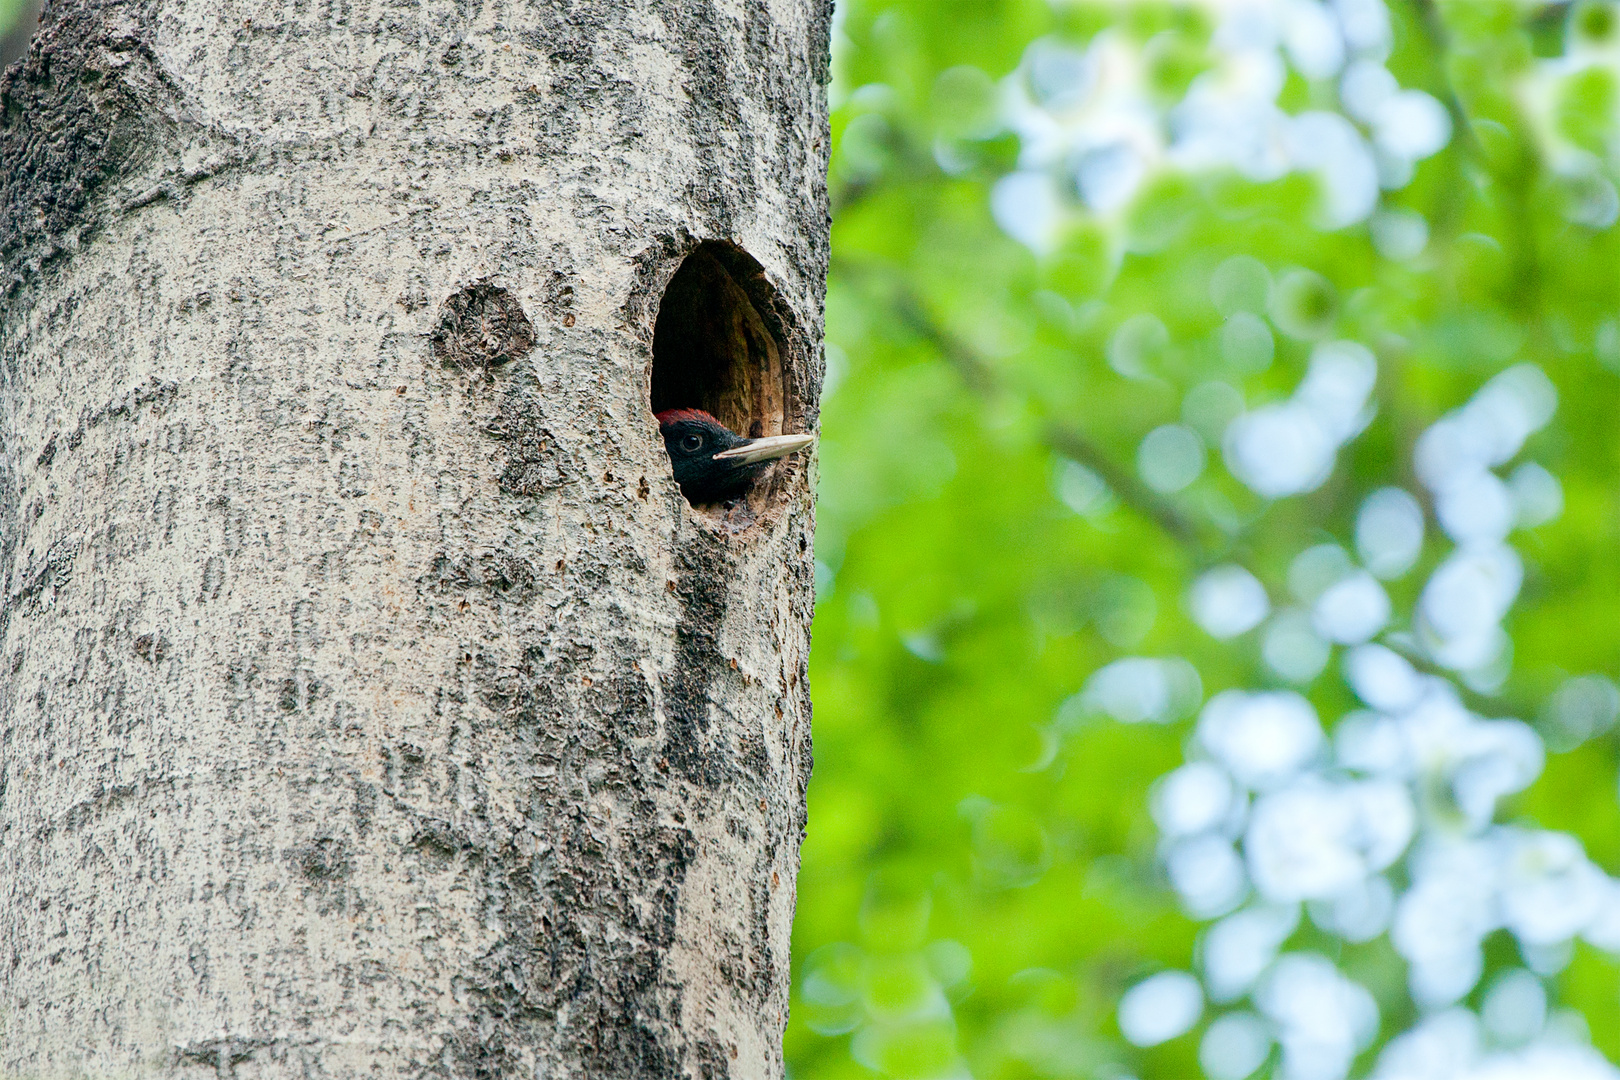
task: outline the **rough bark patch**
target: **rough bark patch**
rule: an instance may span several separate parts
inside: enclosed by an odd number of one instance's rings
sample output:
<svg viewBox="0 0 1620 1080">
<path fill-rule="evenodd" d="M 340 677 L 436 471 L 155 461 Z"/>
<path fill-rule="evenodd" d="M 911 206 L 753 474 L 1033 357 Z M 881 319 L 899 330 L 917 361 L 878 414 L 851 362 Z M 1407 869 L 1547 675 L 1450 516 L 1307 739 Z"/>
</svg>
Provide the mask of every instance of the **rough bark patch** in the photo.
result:
<svg viewBox="0 0 1620 1080">
<path fill-rule="evenodd" d="M 439 322 L 430 339 L 433 355 L 441 363 L 471 370 L 490 369 L 520 358 L 533 349 L 536 339 L 532 324 L 511 292 L 484 280 L 467 286 L 447 298 L 441 309 Z"/>
</svg>

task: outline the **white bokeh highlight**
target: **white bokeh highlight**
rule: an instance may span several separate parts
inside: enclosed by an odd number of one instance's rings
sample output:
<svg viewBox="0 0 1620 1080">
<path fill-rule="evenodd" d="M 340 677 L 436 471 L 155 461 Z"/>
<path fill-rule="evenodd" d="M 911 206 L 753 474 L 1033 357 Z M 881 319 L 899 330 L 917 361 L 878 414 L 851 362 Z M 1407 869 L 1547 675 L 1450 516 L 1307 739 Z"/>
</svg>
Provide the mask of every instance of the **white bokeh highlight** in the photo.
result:
<svg viewBox="0 0 1620 1080">
<path fill-rule="evenodd" d="M 1194 619 L 1204 631 L 1218 640 L 1226 640 L 1247 632 L 1260 624 L 1270 611 L 1270 602 L 1264 586 L 1247 570 L 1235 564 L 1226 564 L 1210 569 L 1197 579 L 1189 593 L 1188 606 Z"/>
<path fill-rule="evenodd" d="M 1241 4 L 1203 0 L 1214 29 L 1207 70 L 1195 77 L 1180 100 L 1165 104 L 1150 82 L 1152 42 L 1143 43 L 1118 30 L 1104 30 L 1082 46 L 1046 37 L 1029 45 L 1019 69 L 1002 82 L 1004 123 L 1019 139 L 1018 169 L 997 183 L 990 202 L 995 219 L 1006 233 L 1040 254 L 1054 250 L 1071 221 L 1087 217 L 1121 229 L 1130 206 L 1158 174 L 1227 171 L 1264 183 L 1296 172 L 1312 176 L 1320 193 L 1316 224 L 1323 229 L 1340 229 L 1369 219 L 1379 207 L 1381 191 L 1405 187 L 1417 163 L 1439 152 L 1451 139 L 1450 117 L 1442 103 L 1422 90 L 1402 87 L 1384 65 L 1393 36 L 1382 1 L 1255 0 Z M 1337 89 L 1340 110 L 1319 108 L 1290 113 L 1278 103 L 1291 72 L 1313 84 Z"/>
<path fill-rule="evenodd" d="M 1332 341 L 1315 347 L 1305 376 L 1289 400 L 1262 406 L 1241 415 L 1228 427 L 1223 443 L 1225 460 L 1232 474 L 1262 497 L 1274 499 L 1311 491 L 1322 485 L 1332 470 L 1339 447 L 1364 428 L 1371 418 L 1368 402 L 1377 376 L 1377 362 L 1366 347 L 1349 341 Z"/>
<path fill-rule="evenodd" d="M 1201 984 L 1194 976 L 1182 971 L 1164 971 L 1149 977 L 1134 985 L 1122 996 L 1118 1009 L 1118 1019 L 1121 1031 L 1128 1041 L 1140 1047 L 1154 1046 L 1184 1034 L 1196 1024 L 1203 1012 L 1203 993 Z"/>
</svg>

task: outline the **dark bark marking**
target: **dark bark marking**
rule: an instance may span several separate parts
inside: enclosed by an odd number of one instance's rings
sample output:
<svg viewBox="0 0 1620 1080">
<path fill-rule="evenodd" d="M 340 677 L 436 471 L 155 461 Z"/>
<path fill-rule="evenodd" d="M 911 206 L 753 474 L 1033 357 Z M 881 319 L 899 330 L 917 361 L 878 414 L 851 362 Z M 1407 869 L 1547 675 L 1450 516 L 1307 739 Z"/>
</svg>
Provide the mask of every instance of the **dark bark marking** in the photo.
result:
<svg viewBox="0 0 1620 1080">
<path fill-rule="evenodd" d="M 153 0 L 113 0 L 98 4 L 55 4 L 45 13 L 25 59 L 0 75 L 0 296 L 6 295 L 42 268 L 77 249 L 111 213 L 126 212 L 162 199 L 182 197 L 187 187 L 247 159 L 233 137 L 202 127 L 158 59 L 153 44 L 157 22 Z M 176 149 L 189 142 L 192 149 L 215 148 L 200 167 L 185 168 Z M 144 179 L 145 189 L 116 201 L 114 187 L 121 182 L 126 192 Z"/>
<path fill-rule="evenodd" d="M 426 574 L 418 580 L 425 586 L 436 593 L 479 590 L 512 603 L 522 603 L 528 600 L 534 591 L 537 574 L 532 562 L 503 551 L 490 551 L 474 556 L 464 552 L 453 556 L 448 553 L 438 553 Z"/>
<path fill-rule="evenodd" d="M 154 632 L 149 632 L 138 636 L 134 639 L 134 652 L 139 658 L 155 664 L 161 662 L 167 655 L 170 644 L 166 637 L 160 633 Z"/>
<path fill-rule="evenodd" d="M 352 863 L 346 846 L 342 841 L 332 838 L 321 838 L 295 848 L 291 853 L 291 859 L 301 875 L 309 881 L 319 883 L 341 879 L 348 876 L 352 869 Z"/>
<path fill-rule="evenodd" d="M 485 279 L 468 285 L 448 297 L 441 307 L 438 324 L 430 336 L 431 353 L 439 363 L 464 369 L 488 371 L 525 356 L 533 349 L 536 340 L 534 328 L 515 296 L 509 291 Z"/>
<path fill-rule="evenodd" d="M 65 17 L 42 25 L 24 62 L 7 70 L 0 82 L 0 265 L 5 271 L 5 293 L 23 277 L 25 261 L 35 269 L 60 251 L 55 243 L 70 231 L 94 227 L 89 201 L 141 148 L 139 89 L 113 66 L 115 57 L 157 71 L 149 42 L 140 30 L 129 29 L 117 37 L 107 32 L 107 25 L 119 14 L 133 27 L 152 27 L 149 3 L 108 4 L 104 12 L 71 4 Z"/>
<path fill-rule="evenodd" d="M 352 813 L 357 833 L 363 837 L 368 834 L 376 814 L 379 795 L 379 791 L 376 785 L 363 781 L 356 781 L 354 789 L 354 802 Z"/>
<path fill-rule="evenodd" d="M 410 842 L 411 846 L 434 871 L 447 869 L 459 852 L 467 846 L 467 839 L 460 835 L 446 822 L 436 819 L 427 819 L 414 833 Z"/>
<path fill-rule="evenodd" d="M 461 849 L 486 909 L 507 929 L 503 940 L 479 959 L 462 983 L 472 1008 L 445 1037 L 445 1070 L 455 1078 L 518 1076 L 524 1063 L 520 1053 L 544 1042 L 557 1046 L 564 1060 L 578 1063 L 580 1076 L 678 1078 L 676 1009 L 661 988 L 661 961 L 673 941 L 678 889 L 695 851 L 686 831 L 663 827 L 631 837 L 599 836 L 578 806 L 552 800 L 544 854 L 525 858 L 508 842 L 487 847 L 470 842 Z M 449 840 L 437 837 L 417 841 L 436 847 Z"/>
<path fill-rule="evenodd" d="M 726 617 L 731 566 L 726 554 L 714 538 L 696 532 L 677 542 L 679 575 L 674 587 L 682 609 L 676 629 L 674 667 L 662 677 L 666 729 L 664 753 L 676 773 L 702 788 L 718 790 L 729 772 L 721 758 L 724 750 L 710 739 L 710 687 L 727 667 L 720 653 L 718 635 Z"/>
<path fill-rule="evenodd" d="M 701 1080 L 728 1080 L 731 1076 L 730 1063 L 736 1056 L 735 1048 L 728 1048 L 712 1037 L 696 1043 L 695 1054 Z"/>
<path fill-rule="evenodd" d="M 236 1075 L 236 1066 L 251 1060 L 258 1051 L 273 1045 L 273 1040 L 261 1038 L 246 1038 L 233 1036 L 185 1044 L 176 1048 L 176 1065 L 197 1065 L 214 1068 L 219 1080 L 228 1080 Z"/>
<path fill-rule="evenodd" d="M 224 579 L 224 568 L 222 558 L 218 555 L 210 555 L 205 561 L 203 569 L 200 588 L 198 598 L 199 602 L 215 599 L 220 595 Z"/>
<path fill-rule="evenodd" d="M 508 494 L 520 496 L 539 496 L 574 482 L 580 469 L 571 455 L 564 451 L 546 422 L 536 382 L 529 377 L 510 387 L 501 395 L 496 413 L 482 424 L 482 433 L 506 446 L 506 459 L 499 476 L 499 487 Z"/>
<path fill-rule="evenodd" d="M 23 603 L 40 598 L 47 589 L 58 590 L 65 588 L 69 580 L 79 544 L 76 537 L 60 539 L 49 548 L 44 558 L 39 563 L 30 565 L 19 574 L 20 582 L 8 597 L 0 596 L 0 640 L 4 637 L 13 614 L 20 609 Z M 14 568 L 7 566 L 2 569 L 10 572 Z M 8 529 L 8 536 L 15 535 Z"/>
<path fill-rule="evenodd" d="M 553 322 L 565 326 L 573 326 L 575 322 L 574 310 L 575 290 L 568 275 L 559 270 L 553 270 L 550 275 L 545 291 L 544 305 Z"/>
<path fill-rule="evenodd" d="M 276 703 L 283 712 L 292 713 L 307 709 L 310 704 L 327 689 L 323 683 L 301 668 L 295 668 L 293 674 L 280 681 Z"/>
<path fill-rule="evenodd" d="M 655 713 L 652 689 L 643 675 L 627 665 L 614 676 L 600 685 L 594 687 L 588 697 L 588 708 L 595 714 L 612 721 L 629 738 L 644 738 L 655 734 Z"/>
</svg>

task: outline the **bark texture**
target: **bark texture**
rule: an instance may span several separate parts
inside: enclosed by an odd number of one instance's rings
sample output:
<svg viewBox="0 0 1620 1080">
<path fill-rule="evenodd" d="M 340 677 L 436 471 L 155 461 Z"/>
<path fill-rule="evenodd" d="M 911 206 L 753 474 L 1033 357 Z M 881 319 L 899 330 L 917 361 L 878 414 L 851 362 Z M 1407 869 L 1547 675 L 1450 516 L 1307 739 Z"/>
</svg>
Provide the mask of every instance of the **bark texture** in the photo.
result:
<svg viewBox="0 0 1620 1080">
<path fill-rule="evenodd" d="M 660 354 L 659 364 L 763 433 L 814 427 L 827 233 L 824 192 L 827 5 L 817 0 L 60 0 L 0 89 L 0 1009 L 0 1077 L 779 1077 L 794 886 L 808 772 L 812 506 L 805 464 L 785 462 L 746 506 L 693 508 L 678 493 L 649 407 L 656 324 L 723 355 Z M 671 290 L 671 301 L 721 312 L 730 330 L 661 307 L 665 288 L 694 250 L 712 287 Z"/>
</svg>

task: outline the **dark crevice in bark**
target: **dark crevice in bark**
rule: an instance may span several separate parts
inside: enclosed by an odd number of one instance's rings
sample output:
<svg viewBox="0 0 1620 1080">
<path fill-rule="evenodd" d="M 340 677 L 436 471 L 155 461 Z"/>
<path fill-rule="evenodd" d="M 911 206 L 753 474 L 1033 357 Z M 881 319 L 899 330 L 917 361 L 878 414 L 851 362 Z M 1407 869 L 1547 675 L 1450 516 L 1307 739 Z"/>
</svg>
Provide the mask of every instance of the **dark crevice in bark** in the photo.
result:
<svg viewBox="0 0 1620 1080">
<path fill-rule="evenodd" d="M 675 588 L 681 609 L 675 637 L 675 653 L 672 669 L 662 677 L 663 706 L 666 718 L 665 754 L 673 773 L 702 788 L 716 790 L 729 778 L 723 757 L 726 750 L 711 739 L 711 688 L 726 668 L 719 646 L 719 633 L 726 617 L 731 567 L 721 544 L 709 536 L 698 534 L 680 547 Z"/>
<path fill-rule="evenodd" d="M 510 836 L 480 814 L 458 823 L 424 819 L 411 839 L 426 872 L 462 874 L 480 898 L 488 919 L 504 927 L 503 939 L 462 978 L 470 1009 L 444 1038 L 445 1054 L 436 1071 L 453 1078 L 521 1075 L 536 1045 L 550 1045 L 583 1076 L 664 1078 L 680 1076 L 678 1001 L 666 989 L 661 964 L 675 937 L 677 901 L 696 847 L 692 834 L 681 824 L 657 823 L 656 793 L 670 783 L 638 743 L 654 733 L 653 695 L 629 640 L 603 643 L 551 639 L 534 642 L 516 670 L 492 665 L 474 680 L 481 703 L 505 716 L 527 759 L 516 767 L 563 781 L 534 781 L 528 822 L 544 823 L 542 836 Z M 632 814 L 627 821 L 602 821 L 590 812 L 592 792 L 609 793 Z M 607 677 L 585 677 L 611 656 Z M 401 798 L 413 781 L 399 773 Z"/>
</svg>

